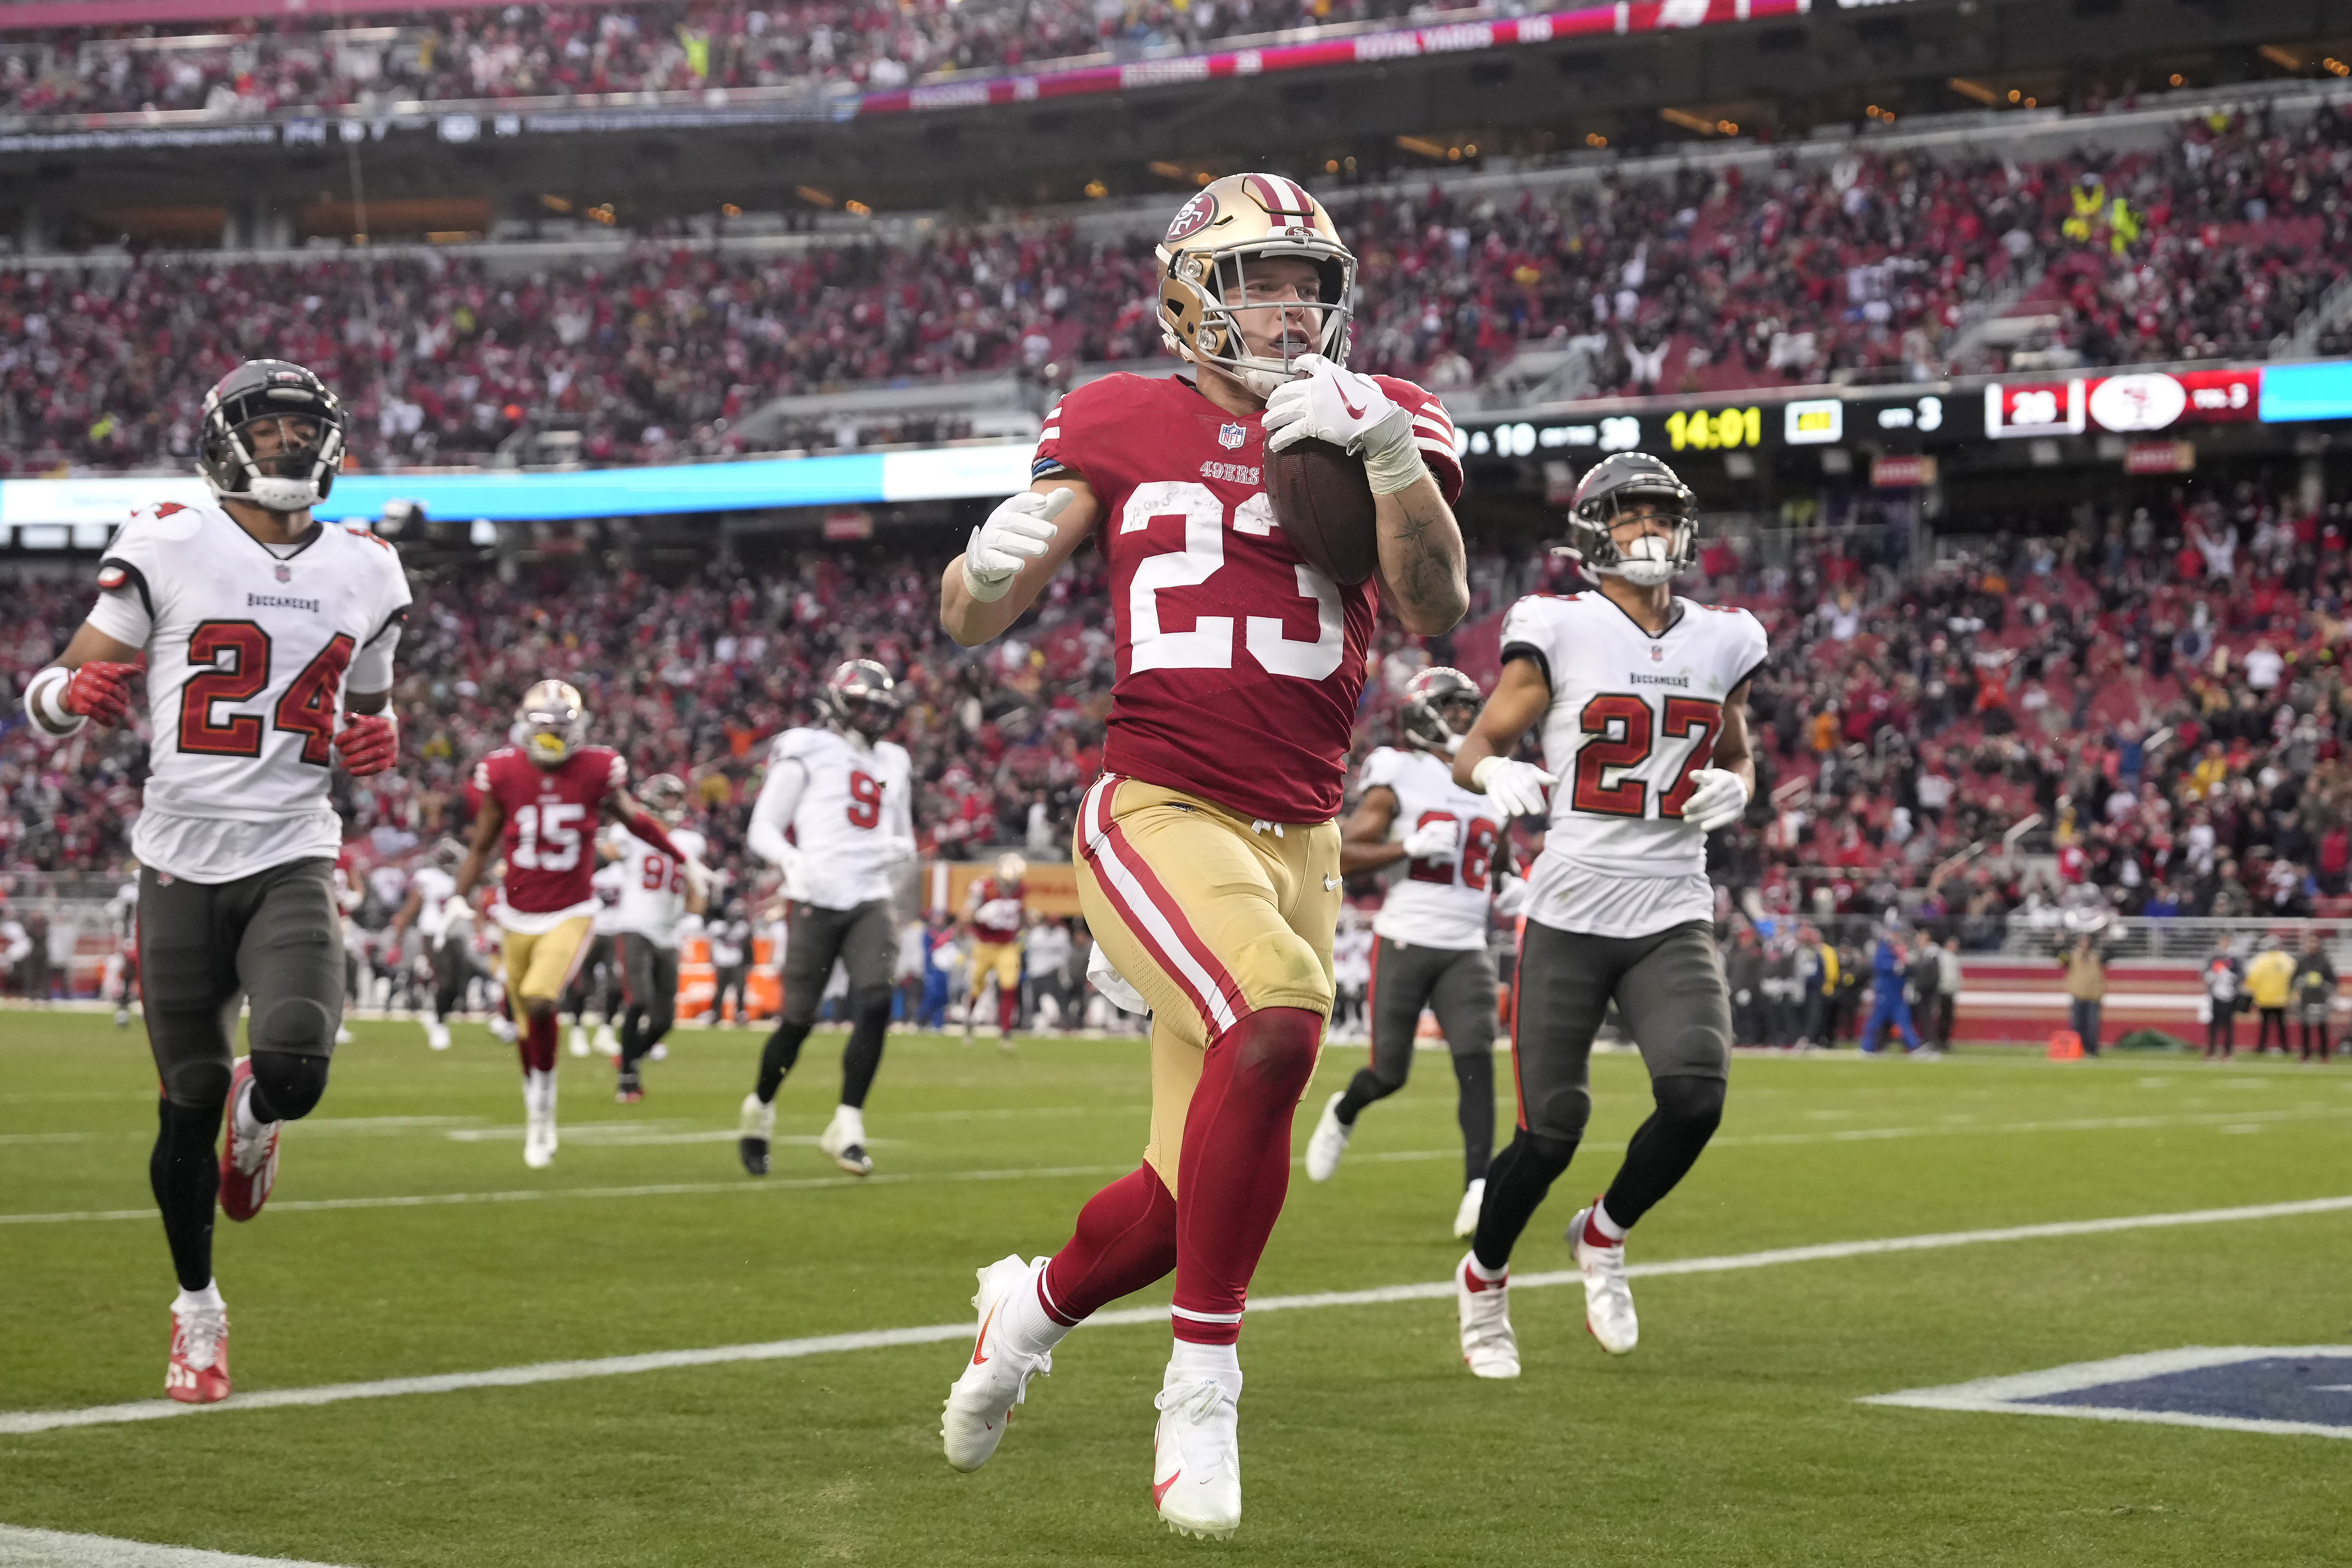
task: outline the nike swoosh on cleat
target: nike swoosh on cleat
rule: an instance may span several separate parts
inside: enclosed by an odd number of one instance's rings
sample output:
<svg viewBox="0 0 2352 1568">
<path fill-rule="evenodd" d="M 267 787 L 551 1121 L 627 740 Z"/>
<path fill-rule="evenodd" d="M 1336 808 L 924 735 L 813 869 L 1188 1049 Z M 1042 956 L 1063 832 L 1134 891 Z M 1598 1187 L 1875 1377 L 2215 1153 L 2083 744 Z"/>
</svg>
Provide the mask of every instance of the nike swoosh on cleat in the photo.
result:
<svg viewBox="0 0 2352 1568">
<path fill-rule="evenodd" d="M 1181 1469 L 1164 1481 L 1155 1483 L 1152 1488 L 1152 1494 L 1155 1509 L 1160 1507 L 1166 1493 L 1181 1477 Z"/>
<path fill-rule="evenodd" d="M 990 1358 L 982 1353 L 986 1335 L 995 1312 L 1002 1304 L 1001 1298 L 999 1302 L 992 1305 L 988 1318 L 983 1320 L 976 1342 L 971 1365 L 984 1365 Z"/>
</svg>

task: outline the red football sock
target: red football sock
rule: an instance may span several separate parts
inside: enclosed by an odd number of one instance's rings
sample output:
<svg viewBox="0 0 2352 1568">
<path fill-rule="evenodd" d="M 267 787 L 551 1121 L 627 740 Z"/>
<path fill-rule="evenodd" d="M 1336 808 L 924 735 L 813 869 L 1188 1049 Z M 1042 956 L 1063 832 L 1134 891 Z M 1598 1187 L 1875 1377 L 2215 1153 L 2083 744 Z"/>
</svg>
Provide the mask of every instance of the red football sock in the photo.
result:
<svg viewBox="0 0 2352 1568">
<path fill-rule="evenodd" d="M 526 1013 L 523 1027 L 518 1037 L 518 1047 L 523 1067 L 528 1070 L 552 1071 L 556 1065 L 560 1023 L 554 1014 L 538 1015 Z"/>
<path fill-rule="evenodd" d="M 1187 1118 L 1179 1165 L 1174 1332 L 1180 1342 L 1229 1345 L 1236 1342 L 1247 1287 L 1287 1194 L 1293 1113 L 1313 1069 L 1324 1019 L 1305 1008 L 1277 1007 L 1255 1012 L 1227 1031 L 1209 1048 Z"/>
<path fill-rule="evenodd" d="M 1017 988 L 1013 990 L 999 989 L 998 1005 L 1001 1029 L 1008 1036 L 1014 1030 L 1018 1017 L 1019 999 Z"/>
<path fill-rule="evenodd" d="M 1082 1209 L 1073 1238 L 1051 1259 L 1040 1278 L 1040 1303 L 1055 1321 L 1073 1326 L 1105 1304 L 1163 1279 L 1176 1265 L 1177 1205 L 1156 1173 L 1147 1165 L 1101 1189 Z"/>
</svg>

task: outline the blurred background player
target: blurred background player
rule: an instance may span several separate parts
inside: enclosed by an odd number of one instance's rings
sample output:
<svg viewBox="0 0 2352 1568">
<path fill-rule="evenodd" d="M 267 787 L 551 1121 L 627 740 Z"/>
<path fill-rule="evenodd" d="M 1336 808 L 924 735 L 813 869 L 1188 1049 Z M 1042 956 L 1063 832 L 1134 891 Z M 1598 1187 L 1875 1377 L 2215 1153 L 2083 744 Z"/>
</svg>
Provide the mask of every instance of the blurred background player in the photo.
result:
<svg viewBox="0 0 2352 1568">
<path fill-rule="evenodd" d="M 1495 1121 L 1492 1047 L 1496 1027 L 1496 973 L 1487 945 L 1491 906 L 1513 917 L 1526 905 L 1526 884 L 1511 874 L 1510 846 L 1488 800 L 1454 784 L 1451 760 L 1476 717 L 1483 699 L 1476 683 L 1458 670 L 1441 666 L 1422 671 L 1410 682 L 1400 721 L 1406 746 L 1377 748 L 1363 763 L 1360 802 L 1341 826 L 1342 875 L 1385 870 L 1391 879 L 1373 929 L 1378 941 L 1370 966 L 1370 1063 L 1328 1101 L 1307 1148 L 1306 1171 L 1314 1182 L 1331 1179 L 1363 1109 L 1402 1089 L 1409 1077 L 1422 1012 L 1433 1008 L 1458 1080 L 1457 1121 L 1464 1139 L 1465 1191 L 1454 1218 L 1454 1235 L 1466 1238 L 1475 1228 L 1492 1149 Z"/>
<path fill-rule="evenodd" d="M 1683 1178 L 1721 1120 L 1731 1041 L 1730 1006 L 1714 932 L 1715 894 L 1706 871 L 1706 835 L 1738 820 L 1756 787 L 1744 708 L 1749 682 L 1767 658 L 1766 633 L 1749 612 L 1701 605 L 1672 594 L 1672 578 L 1694 560 L 1696 500 L 1664 461 L 1637 451 L 1607 457 L 1586 473 L 1570 505 L 1570 539 L 1599 590 L 1520 599 L 1504 620 L 1501 679 L 1455 758 L 1456 779 L 1487 796 L 1502 820 L 1542 811 L 1551 785 L 1549 832 L 1532 875 L 1515 985 L 1513 1057 L 1521 1125 L 1490 1171 L 1471 1251 L 1455 1269 L 1464 1359 L 1477 1376 L 1517 1377 L 1520 1363 L 1507 1313 L 1507 1259 L 1523 1227 L 1574 1154 L 1591 1113 L 1588 1057 L 1612 1001 L 1645 1060 L 1655 1102 L 1605 1194 L 1573 1219 L 1567 1233 L 1587 1291 L 1587 1326 L 1605 1351 L 1625 1354 L 1639 1333 L 1623 1259 L 1625 1232 Z M 1528 729 L 1541 723 L 1544 767 L 1511 758 Z"/>
<path fill-rule="evenodd" d="M 589 939 L 558 1005 L 559 1017 L 570 1017 L 569 1049 L 572 1057 L 583 1058 L 596 1053 L 617 1060 L 621 1046 L 614 1023 L 620 1011 L 620 984 L 616 946 L 625 876 L 615 826 L 597 835 L 595 850 L 597 865 L 589 880 L 597 906 L 591 919 Z M 587 1025 L 592 1015 L 596 1021 L 593 1040 Z"/>
<path fill-rule="evenodd" d="M 704 1027 L 717 1027 L 724 1016 L 732 1026 L 740 1027 L 748 1021 L 748 981 L 753 938 L 742 900 L 730 899 L 718 919 L 707 922 L 714 975 L 714 991 L 710 1007 L 703 1016 Z M 726 1012 L 731 996 L 732 1015 Z"/>
<path fill-rule="evenodd" d="M 393 918 L 389 930 L 395 947 L 404 931 L 413 924 L 427 950 L 433 983 L 431 1015 L 425 1027 L 430 1049 L 446 1050 L 452 1043 L 446 1019 L 459 1008 L 475 971 L 467 947 L 472 925 L 470 906 L 456 906 L 465 912 L 452 918 L 457 870 L 465 861 L 465 847 L 453 838 L 437 841 L 427 859 L 413 871 L 404 902 Z"/>
<path fill-rule="evenodd" d="M 383 773 L 397 761 L 397 737 L 388 709 L 394 648 L 412 596 L 396 552 L 373 535 L 315 521 L 341 461 L 346 420 L 341 402 L 310 370 L 278 360 L 240 364 L 205 395 L 198 465 L 218 505 L 161 504 L 132 512 L 100 561 L 98 601 L 58 661 L 27 682 L 25 707 L 38 733 L 56 738 L 129 721 L 131 683 L 146 663 L 151 768 L 131 843 L 142 867 L 137 914 L 145 1022 L 163 1092 L 150 1173 L 179 1284 L 165 1392 L 181 1403 L 209 1404 L 229 1396 L 228 1314 L 211 1271 L 215 1202 L 236 1221 L 253 1218 L 275 1186 L 281 1123 L 307 1115 L 322 1095 L 345 1000 L 345 960 L 331 878 L 342 836 L 328 791 L 336 758 L 355 776 Z M 250 1003 L 249 1056 L 234 1057 L 238 999 Z M 225 1107 L 231 1131 L 215 1155 Z"/>
<path fill-rule="evenodd" d="M 1015 853 L 1001 855 L 992 875 L 975 879 L 968 889 L 963 927 L 969 938 L 968 974 L 963 1037 L 966 1047 L 972 1045 L 982 996 L 989 981 L 995 982 L 1002 1048 L 1010 1049 L 1020 1013 L 1023 936 L 1025 923 L 1025 860 Z"/>
<path fill-rule="evenodd" d="M 686 858 L 661 826 L 629 795 L 625 761 L 611 749 L 584 744 L 587 719 L 578 689 L 561 680 L 542 679 L 527 692 L 517 713 L 521 742 L 489 753 L 473 770 L 482 798 L 471 845 L 450 900 L 454 916 L 481 879 L 494 847 L 503 842 L 505 872 L 499 910 L 507 989 L 523 1016 L 520 1044 L 526 1111 L 525 1163 L 535 1170 L 551 1164 L 558 1144 L 556 1112 L 557 1005 L 585 945 L 596 901 L 590 881 L 595 868 L 594 833 L 606 813 L 642 840 L 675 858 Z"/>
<path fill-rule="evenodd" d="M 615 966 L 621 975 L 623 1016 L 615 1099 L 632 1104 L 644 1097 L 638 1063 L 659 1044 L 674 1024 L 679 976 L 678 943 L 683 921 L 698 919 L 705 908 L 706 884 L 698 866 L 706 847 L 702 834 L 682 827 L 689 792 L 682 780 L 665 773 L 646 778 L 638 793 L 645 808 L 667 830 L 672 843 L 688 859 L 676 858 L 625 830 L 619 838 L 622 875 L 615 922 Z"/>
<path fill-rule="evenodd" d="M 1461 488 L 1451 425 L 1436 399 L 1411 383 L 1344 370 L 1356 265 L 1320 205 L 1287 178 L 1251 173 L 1212 181 L 1181 207 L 1159 248 L 1162 331 L 1198 378 L 1112 374 L 1070 391 L 1045 417 L 1029 491 L 1001 503 L 941 576 L 941 620 L 959 643 L 973 647 L 1010 629 L 1082 542 L 1096 536 L 1111 582 L 1117 669 L 1102 775 L 1086 795 L 1073 846 L 1082 912 L 1106 965 L 1151 1008 L 1152 1106 L 1145 1164 L 1088 1201 L 1069 1243 L 1051 1260 L 1007 1257 L 981 1272 L 979 1342 L 950 1396 L 941 1436 L 951 1466 L 971 1471 L 992 1456 L 1008 1415 L 1064 1332 L 1106 1302 L 1175 1272 L 1171 1354 L 1158 1398 L 1152 1500 L 1161 1521 L 1181 1532 L 1226 1537 L 1240 1524 L 1237 1348 L 1245 1293 L 1288 1189 L 1291 1126 L 1332 1008 L 1331 947 L 1340 900 L 1339 807 L 1377 605 L 1387 603 L 1411 634 L 1451 629 L 1468 605 L 1462 539 L 1449 503 Z M 1305 563 L 1276 521 L 1261 479 L 1268 450 L 1312 438 L 1360 456 L 1376 511 L 1378 578 L 1344 589 Z"/>
<path fill-rule="evenodd" d="M 789 910 L 789 937 L 783 952 L 782 1015 L 762 1052 L 755 1088 L 742 1104 L 738 1152 L 751 1175 L 768 1174 L 776 1094 L 813 1026 L 836 960 L 846 968 L 851 1033 L 844 1053 L 842 1098 L 819 1142 L 820 1149 L 853 1175 L 871 1173 L 862 1111 L 880 1061 L 888 1025 L 897 936 L 892 907 L 893 875 L 915 855 L 910 759 L 902 746 L 883 738 L 899 716 L 900 701 L 888 671 L 873 659 L 843 663 L 829 679 L 822 700 L 824 724 L 788 730 L 777 738 L 747 837 L 751 850 L 781 869 Z"/>
<path fill-rule="evenodd" d="M 137 954 L 138 864 L 134 859 L 125 867 L 133 879 L 121 886 L 108 903 L 106 912 L 112 949 L 102 991 L 112 995 L 116 1002 L 114 1019 L 117 1028 L 127 1028 L 134 1002 L 139 998 L 140 980 Z"/>
</svg>

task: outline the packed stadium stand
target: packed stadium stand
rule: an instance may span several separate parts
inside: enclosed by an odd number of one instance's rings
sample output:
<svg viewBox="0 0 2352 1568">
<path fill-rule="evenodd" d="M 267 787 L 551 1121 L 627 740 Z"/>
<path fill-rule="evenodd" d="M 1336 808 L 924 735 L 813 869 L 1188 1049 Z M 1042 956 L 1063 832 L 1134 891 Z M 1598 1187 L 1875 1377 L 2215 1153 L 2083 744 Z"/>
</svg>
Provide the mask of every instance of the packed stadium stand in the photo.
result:
<svg viewBox="0 0 2352 1568">
<path fill-rule="evenodd" d="M 1922 381 L 1989 369 L 2261 359 L 2282 349 L 2341 273 L 2352 217 L 2339 193 L 2352 161 L 2352 110 L 2336 106 L 2289 125 L 2247 110 L 2171 122 L 2157 147 L 2062 152 L 2037 162 L 1974 144 L 1884 152 L 1864 143 L 1814 166 L 1717 155 L 1654 174 L 1549 182 L 1444 179 L 1336 198 L 1342 230 L 1361 260 L 1355 363 L 1458 395 L 1508 376 L 1517 355 L 1541 350 L 1554 395 L 1700 394 L 1855 379 Z M 743 450 L 737 425 L 770 401 L 857 384 L 1005 374 L 1066 381 L 1076 366 L 1154 356 L 1153 206 L 1125 226 L 1048 213 L 1019 225 L 979 225 L 916 239 L 743 247 L 646 239 L 620 253 L 474 256 L 465 247 L 259 261 L 195 256 L 0 271 L 0 472 L 76 467 L 131 469 L 185 459 L 203 389 L 260 343 L 320 368 L 373 427 L 354 442 L 356 462 L 373 467 L 489 461 L 520 434 L 562 429 L 593 463 L 657 461 Z M 838 445 L 835 421 L 761 429 L 758 447 Z M 866 444 L 958 431 L 868 422 L 847 437 Z"/>
</svg>

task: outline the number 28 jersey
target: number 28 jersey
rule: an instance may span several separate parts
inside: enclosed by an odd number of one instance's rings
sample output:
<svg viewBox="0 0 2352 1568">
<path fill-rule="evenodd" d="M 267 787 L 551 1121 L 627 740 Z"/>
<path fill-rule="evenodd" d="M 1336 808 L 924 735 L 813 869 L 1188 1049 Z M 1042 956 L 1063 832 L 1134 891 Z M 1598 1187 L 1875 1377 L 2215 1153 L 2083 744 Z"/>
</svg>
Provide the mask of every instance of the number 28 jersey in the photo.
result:
<svg viewBox="0 0 2352 1568">
<path fill-rule="evenodd" d="M 1378 600 L 1371 581 L 1345 589 L 1303 562 L 1276 522 L 1264 485 L 1265 437 L 1261 414 L 1234 415 L 1218 406 L 1184 378 L 1115 374 L 1074 389 L 1047 415 L 1032 472 L 1041 479 L 1064 470 L 1085 479 L 1100 508 L 1095 529 L 1108 562 L 1117 637 L 1117 668 L 1103 769 L 1200 795 L 1244 816 L 1288 824 L 1328 821 L 1340 810 L 1350 736 Z M 1412 417 L 1415 440 L 1449 503 L 1463 484 L 1450 421 L 1435 397 L 1409 381 L 1372 377 Z"/>
<path fill-rule="evenodd" d="M 1397 863 L 1373 928 L 1381 938 L 1412 946 L 1463 952 L 1486 946 L 1492 884 L 1507 868 L 1507 847 L 1492 802 L 1454 784 L 1450 763 L 1428 752 L 1381 747 L 1367 756 L 1359 779 L 1363 790 L 1385 786 L 1396 799 L 1390 837 L 1400 841 L 1422 826 L 1450 820 L 1457 826 L 1456 847 L 1452 853 Z"/>
<path fill-rule="evenodd" d="M 503 847 L 506 865 L 500 923 L 518 932 L 542 934 L 573 917 L 593 917 L 599 906 L 592 879 L 597 868 L 594 837 L 606 800 L 627 785 L 627 764 L 613 749 L 583 747 L 557 767 L 543 768 L 512 746 L 494 751 L 476 764 L 474 784 L 486 796 L 495 795 L 504 811 Z"/>
<path fill-rule="evenodd" d="M 119 642 L 146 649 L 152 769 L 131 847 L 142 863 L 201 884 L 231 880 L 302 858 L 338 855 L 341 824 L 328 799 L 333 736 L 341 721 L 346 689 L 380 692 L 392 685 L 392 653 L 411 595 L 394 547 L 368 533 L 320 524 L 300 546 L 267 548 L 217 507 L 165 503 L 132 513 L 101 557 L 90 625 Z"/>
<path fill-rule="evenodd" d="M 1507 616 L 1501 637 L 1503 658 L 1533 658 L 1545 670 L 1553 696 L 1541 730 L 1546 770 L 1557 775 L 1546 847 L 1531 876 L 1529 917 L 1559 929 L 1607 935 L 1639 936 L 1714 913 L 1703 833 L 1681 813 L 1695 787 L 1691 774 L 1712 762 L 1727 697 L 1759 670 L 1769 652 L 1766 633 L 1751 613 L 1675 598 L 1668 628 L 1654 637 L 1601 592 L 1538 596 L 1519 600 Z"/>
</svg>

